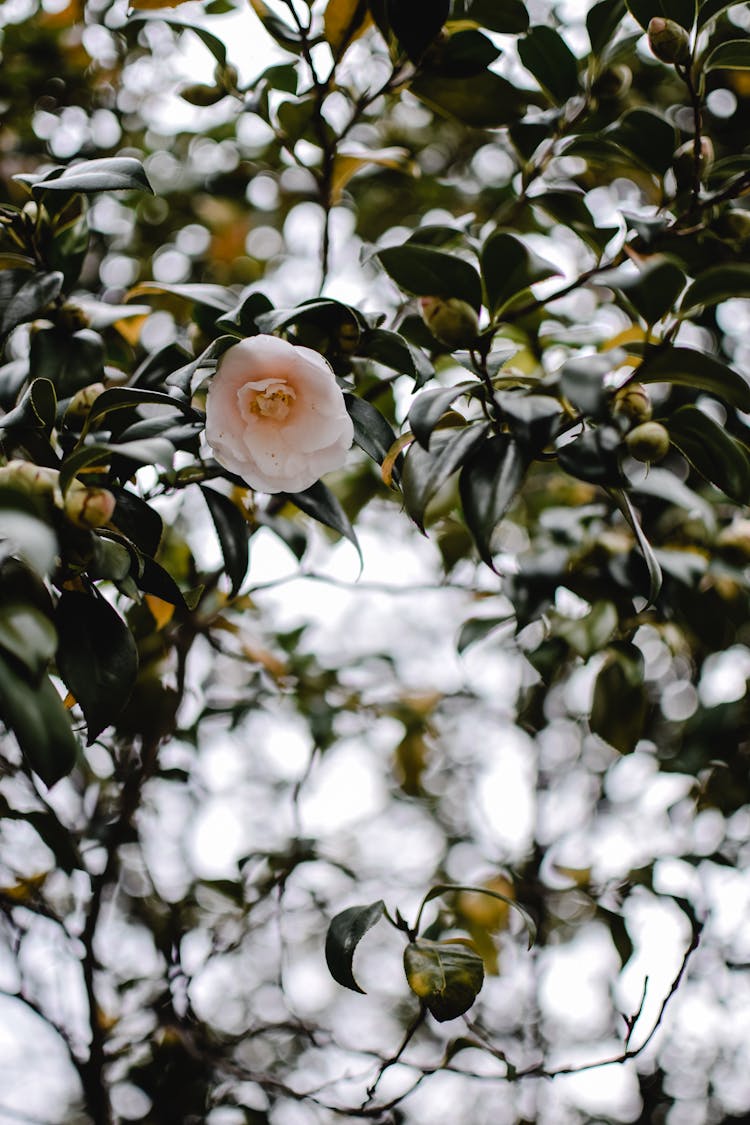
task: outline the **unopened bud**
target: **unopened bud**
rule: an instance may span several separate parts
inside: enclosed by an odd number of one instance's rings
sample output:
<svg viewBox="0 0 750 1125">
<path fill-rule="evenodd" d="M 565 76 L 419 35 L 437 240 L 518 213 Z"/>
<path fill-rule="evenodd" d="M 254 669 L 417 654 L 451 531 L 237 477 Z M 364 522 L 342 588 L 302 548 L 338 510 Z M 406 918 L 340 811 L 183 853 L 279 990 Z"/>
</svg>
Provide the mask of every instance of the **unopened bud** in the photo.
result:
<svg viewBox="0 0 750 1125">
<path fill-rule="evenodd" d="M 475 342 L 479 328 L 478 314 L 468 302 L 458 298 L 422 297 L 419 303 L 423 320 L 436 339 L 451 349 L 469 346 Z"/>
<path fill-rule="evenodd" d="M 661 460 L 667 454 L 670 444 L 669 434 L 665 427 L 659 423 L 650 421 L 637 426 L 627 434 L 625 441 L 628 451 L 632 457 L 639 461 L 648 463 Z"/>
<path fill-rule="evenodd" d="M 79 417 L 86 416 L 90 410 L 91 407 L 99 396 L 105 389 L 104 383 L 97 382 L 82 388 L 74 394 L 67 408 L 67 414 Z"/>
<path fill-rule="evenodd" d="M 722 530 L 717 537 L 716 542 L 717 547 L 723 550 L 742 557 L 743 561 L 750 559 L 750 519 L 736 519 Z"/>
<path fill-rule="evenodd" d="M 690 41 L 688 33 L 682 26 L 673 20 L 657 16 L 650 20 L 647 31 L 649 45 L 653 54 L 663 62 L 674 65 L 687 63 L 690 58 Z"/>
<path fill-rule="evenodd" d="M 641 383 L 629 383 L 618 391 L 614 398 L 612 406 L 612 415 L 619 421 L 625 422 L 627 426 L 636 425 L 650 421 L 652 414 L 652 408 L 650 398 L 646 389 Z"/>
<path fill-rule="evenodd" d="M 52 468 L 37 465 L 31 462 L 15 459 L 0 468 L 0 485 L 11 487 L 31 495 L 50 497 L 58 508 L 62 505 L 62 495 L 59 485 L 59 471 Z"/>
<path fill-rule="evenodd" d="M 691 187 L 695 181 L 697 172 L 698 179 L 702 180 L 714 162 L 714 147 L 711 139 L 705 136 L 700 136 L 699 149 L 696 162 L 695 143 L 692 139 L 681 145 L 674 153 L 673 166 L 676 181 L 679 188 L 686 189 Z"/>
<path fill-rule="evenodd" d="M 105 489 L 94 487 L 88 487 L 75 480 L 65 496 L 64 503 L 65 516 L 76 526 L 83 529 L 90 529 L 104 526 L 111 520 L 116 504 L 116 500 L 113 494 Z"/>
</svg>

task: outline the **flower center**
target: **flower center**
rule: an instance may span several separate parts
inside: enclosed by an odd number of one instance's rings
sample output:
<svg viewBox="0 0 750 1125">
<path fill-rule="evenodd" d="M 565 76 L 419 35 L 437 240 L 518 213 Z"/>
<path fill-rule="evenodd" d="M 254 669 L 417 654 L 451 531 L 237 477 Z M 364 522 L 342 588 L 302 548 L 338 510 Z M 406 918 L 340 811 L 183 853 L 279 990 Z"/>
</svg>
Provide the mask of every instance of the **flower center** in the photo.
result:
<svg viewBox="0 0 750 1125">
<path fill-rule="evenodd" d="M 252 414 L 275 421 L 283 421 L 287 418 L 296 397 L 294 390 L 285 384 L 274 381 L 269 384 L 247 402 L 247 407 Z"/>
</svg>

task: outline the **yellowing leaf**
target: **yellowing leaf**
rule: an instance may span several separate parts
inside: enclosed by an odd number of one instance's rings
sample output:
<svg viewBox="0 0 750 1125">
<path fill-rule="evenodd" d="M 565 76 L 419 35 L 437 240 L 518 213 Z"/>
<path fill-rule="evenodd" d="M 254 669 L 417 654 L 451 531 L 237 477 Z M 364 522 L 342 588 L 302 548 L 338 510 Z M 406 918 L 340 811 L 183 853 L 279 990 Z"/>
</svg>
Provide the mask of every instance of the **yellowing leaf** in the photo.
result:
<svg viewBox="0 0 750 1125">
<path fill-rule="evenodd" d="M 382 463 L 381 468 L 381 475 L 384 483 L 390 488 L 392 484 L 392 478 L 396 460 L 404 448 L 413 443 L 415 439 L 411 432 L 407 432 L 400 436 L 392 446 Z"/>
<path fill-rule="evenodd" d="M 187 0 L 132 0 L 130 5 L 133 9 L 140 10 L 153 10 L 165 8 L 174 8 L 189 1 Z"/>
<path fill-rule="evenodd" d="M 126 341 L 132 346 L 136 346 L 139 342 L 142 329 L 147 319 L 147 314 L 124 318 L 115 322 L 113 326 Z"/>
<path fill-rule="evenodd" d="M 412 175 L 418 174 L 418 167 L 409 157 L 407 150 L 395 147 L 380 150 L 366 151 L 359 153 L 339 153 L 334 160 L 331 188 L 332 202 L 337 203 L 340 199 L 343 189 L 355 174 L 368 165 L 377 165 L 400 170 Z"/>
<path fill-rule="evenodd" d="M 362 34 L 373 21 L 366 0 L 329 0 L 324 17 L 324 35 L 332 50 L 335 58 L 340 57 L 352 42 Z"/>
<path fill-rule="evenodd" d="M 507 929 L 510 912 L 510 904 L 486 894 L 470 891 L 462 891 L 457 900 L 457 910 L 463 920 L 474 923 L 488 930 Z M 512 900 L 516 898 L 513 885 L 505 876 L 499 875 L 486 881 L 483 885 L 486 890 L 499 893 Z"/>
<path fill-rule="evenodd" d="M 481 958 L 469 945 L 459 941 L 432 942 L 425 939 L 420 939 L 407 946 L 404 952 L 404 967 L 408 983 L 413 992 L 422 1000 L 435 1018 L 441 1023 L 463 1014 L 473 1003 L 482 987 L 484 976 L 484 966 Z"/>
<path fill-rule="evenodd" d="M 172 618 L 174 614 L 175 606 L 154 595 L 146 595 L 144 599 L 153 617 L 156 624 L 157 631 L 161 631 L 169 622 Z"/>
</svg>

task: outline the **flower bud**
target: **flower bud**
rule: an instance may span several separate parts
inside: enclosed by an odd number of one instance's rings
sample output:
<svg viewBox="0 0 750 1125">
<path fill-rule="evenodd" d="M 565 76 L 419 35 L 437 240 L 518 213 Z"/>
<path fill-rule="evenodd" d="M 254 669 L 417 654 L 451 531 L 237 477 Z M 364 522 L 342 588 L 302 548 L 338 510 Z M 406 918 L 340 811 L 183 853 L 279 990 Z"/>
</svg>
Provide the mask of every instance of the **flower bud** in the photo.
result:
<svg viewBox="0 0 750 1125">
<path fill-rule="evenodd" d="M 646 389 L 641 383 L 629 383 L 620 389 L 615 395 L 612 406 L 612 414 L 614 418 L 625 423 L 628 427 L 632 425 L 638 425 L 650 421 L 652 414 L 652 408 L 650 398 Z"/>
<path fill-rule="evenodd" d="M 650 421 L 637 426 L 627 434 L 625 441 L 628 451 L 632 457 L 641 462 L 652 462 L 661 460 L 668 452 L 670 444 L 669 434 L 665 427 L 659 423 Z"/>
<path fill-rule="evenodd" d="M 68 406 L 66 413 L 77 417 L 83 417 L 87 415 L 91 407 L 99 396 L 105 389 L 104 383 L 96 382 L 80 389 L 72 398 Z"/>
<path fill-rule="evenodd" d="M 116 504 L 116 500 L 113 494 L 105 489 L 94 487 L 88 487 L 75 480 L 64 497 L 64 509 L 66 517 L 76 526 L 83 529 L 90 529 L 106 525 L 112 517 Z"/>
<path fill-rule="evenodd" d="M 59 470 L 43 466 L 38 466 L 32 462 L 16 459 L 9 462 L 4 466 L 0 467 L 0 485 L 11 487 L 28 494 L 52 498 L 56 506 L 62 507 L 62 494 L 59 487 Z"/>
<path fill-rule="evenodd" d="M 674 153 L 673 166 L 676 181 L 679 188 L 684 189 L 690 188 L 694 184 L 696 169 L 696 162 L 694 141 L 691 139 L 679 147 Z M 698 160 L 698 176 L 701 181 L 714 162 L 714 149 L 712 141 L 707 136 L 701 136 L 700 141 Z"/>
<path fill-rule="evenodd" d="M 722 529 L 716 540 L 716 545 L 719 549 L 729 552 L 745 561 L 750 560 L 750 519 L 735 519 L 732 523 Z"/>
<path fill-rule="evenodd" d="M 422 297 L 419 302 L 423 320 L 436 339 L 451 349 L 469 346 L 475 342 L 479 328 L 478 314 L 468 302 L 457 298 Z"/>
<path fill-rule="evenodd" d="M 647 31 L 649 45 L 653 54 L 663 62 L 674 65 L 687 63 L 690 58 L 690 42 L 688 33 L 681 25 L 670 19 L 657 16 L 650 20 Z"/>
</svg>

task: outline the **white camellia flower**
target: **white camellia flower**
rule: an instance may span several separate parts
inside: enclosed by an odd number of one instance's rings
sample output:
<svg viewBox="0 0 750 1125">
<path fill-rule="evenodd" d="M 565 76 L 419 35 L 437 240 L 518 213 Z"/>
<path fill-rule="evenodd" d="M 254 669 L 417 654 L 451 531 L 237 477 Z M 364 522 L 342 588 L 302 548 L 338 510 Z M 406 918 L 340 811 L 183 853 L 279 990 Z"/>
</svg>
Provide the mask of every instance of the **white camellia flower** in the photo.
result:
<svg viewBox="0 0 750 1125">
<path fill-rule="evenodd" d="M 217 462 L 241 477 L 254 489 L 270 493 L 305 491 L 325 473 L 340 468 L 353 441 L 353 425 L 345 407 L 344 398 L 329 364 L 316 352 L 269 335 L 257 335 L 230 347 L 222 356 L 208 392 L 206 411 L 206 437 Z"/>
</svg>

